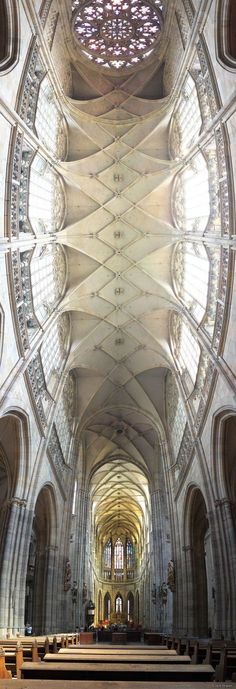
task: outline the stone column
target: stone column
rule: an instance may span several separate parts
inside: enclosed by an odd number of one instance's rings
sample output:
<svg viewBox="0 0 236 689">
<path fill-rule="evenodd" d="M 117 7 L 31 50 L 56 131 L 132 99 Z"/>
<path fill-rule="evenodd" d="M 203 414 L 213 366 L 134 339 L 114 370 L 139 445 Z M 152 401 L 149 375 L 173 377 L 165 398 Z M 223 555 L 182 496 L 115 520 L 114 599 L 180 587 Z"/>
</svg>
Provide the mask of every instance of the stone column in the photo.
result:
<svg viewBox="0 0 236 689">
<path fill-rule="evenodd" d="M 194 633 L 194 605 L 193 592 L 192 569 L 192 556 L 193 550 L 190 544 L 182 547 L 185 559 L 185 587 L 183 584 L 183 595 L 182 599 L 183 613 L 183 625 L 185 630 L 185 634 L 190 635 Z"/>
<path fill-rule="evenodd" d="M 218 580 L 218 584 L 216 588 L 216 623 L 215 636 L 219 636 L 224 635 L 225 638 L 236 637 L 236 582 L 235 578 L 236 566 L 236 541 L 235 526 L 232 511 L 232 503 L 226 496 L 215 501 L 217 524 L 220 537 L 217 544 L 218 566 L 216 566 L 216 575 Z"/>
<path fill-rule="evenodd" d="M 76 612 L 76 626 L 84 626 L 84 606 L 86 602 L 83 596 L 85 589 L 84 583 L 86 585 L 88 594 L 88 585 L 86 567 L 85 558 L 87 537 L 86 533 L 88 508 L 88 497 L 86 491 L 81 488 L 78 491 L 78 508 L 77 523 L 75 529 L 75 533 L 76 535 L 74 551 L 75 555 L 75 559 L 73 568 L 75 573 L 75 577 L 78 582 L 78 608 Z"/>
<path fill-rule="evenodd" d="M 50 545 L 45 547 L 45 573 L 46 577 L 45 596 L 45 606 L 43 624 L 43 629 L 46 634 L 56 629 L 57 611 L 56 612 L 57 600 L 57 595 L 55 595 L 57 592 L 57 578 L 56 574 L 58 569 L 57 565 L 58 547 L 54 545 Z"/>
<path fill-rule="evenodd" d="M 157 593 L 157 605 L 152 607 L 152 619 L 155 615 L 155 621 L 154 628 L 158 628 L 161 623 L 161 631 L 167 631 L 171 625 L 172 613 L 172 595 L 168 590 L 167 595 L 167 602 L 163 604 L 163 599 L 161 594 L 159 598 L 158 592 L 162 592 L 161 585 L 166 584 L 168 563 L 170 556 L 170 546 L 167 537 L 165 519 L 167 515 L 166 499 L 164 490 L 160 488 L 152 492 L 151 496 L 152 518 L 153 552 L 153 561 L 150 574 L 152 578 L 151 585 L 151 589 L 155 584 Z M 159 621 L 158 619 L 158 607 L 159 609 Z"/>
<path fill-rule="evenodd" d="M 9 501 L 8 508 L 8 513 L 6 521 L 5 532 L 6 536 L 2 556 L 2 563 L 0 589 L 0 600 L 1 620 L 0 633 L 3 637 L 8 633 L 13 634 L 24 627 L 24 622 L 21 605 L 21 613 L 19 616 L 19 600 L 25 597 L 25 584 L 22 589 L 22 583 L 20 575 L 19 560 L 26 545 L 22 538 L 22 531 L 25 515 L 26 501 L 15 497 Z"/>
</svg>

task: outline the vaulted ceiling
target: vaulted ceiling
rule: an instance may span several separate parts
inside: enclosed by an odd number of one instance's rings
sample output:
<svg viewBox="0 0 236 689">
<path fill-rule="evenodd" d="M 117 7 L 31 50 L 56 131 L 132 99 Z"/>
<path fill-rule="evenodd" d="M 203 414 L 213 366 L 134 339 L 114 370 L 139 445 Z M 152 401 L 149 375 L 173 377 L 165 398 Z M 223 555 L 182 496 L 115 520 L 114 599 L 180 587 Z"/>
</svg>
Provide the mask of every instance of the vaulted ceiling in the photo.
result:
<svg viewBox="0 0 236 689">
<path fill-rule="evenodd" d="M 180 232 L 173 226 L 171 203 L 173 182 L 179 163 L 169 159 L 168 134 L 171 114 L 167 97 L 163 97 L 162 68 L 170 23 L 170 10 L 167 14 L 162 34 L 152 56 L 135 69 L 107 70 L 90 63 L 80 52 L 71 31 L 69 16 L 64 13 L 64 29 L 73 68 L 75 97 L 64 101 L 64 111 L 67 119 L 69 147 L 67 161 L 59 164 L 58 168 L 65 181 L 67 208 L 64 228 L 59 234 L 59 240 L 66 248 L 68 267 L 68 285 L 61 309 L 70 313 L 72 346 L 68 366 L 75 373 L 77 381 L 77 414 L 83 439 L 87 476 L 96 467 L 108 462 L 109 500 L 112 505 L 114 489 L 114 474 L 110 462 L 116 460 L 117 473 L 122 465 L 136 472 L 135 466 L 151 479 L 155 478 L 159 443 L 165 424 L 165 381 L 167 370 L 173 366 L 169 337 L 170 310 L 179 307 L 172 286 L 171 270 L 173 251 Z M 101 520 L 105 480 L 97 472 L 93 491 L 99 496 L 96 521 L 98 528 L 102 529 Z M 130 521 L 134 514 L 138 527 L 140 507 L 134 490 L 127 484 L 126 489 L 130 497 Z M 115 504 L 110 509 L 112 521 L 116 511 Z M 123 490 L 124 512 L 127 512 L 126 498 Z"/>
</svg>

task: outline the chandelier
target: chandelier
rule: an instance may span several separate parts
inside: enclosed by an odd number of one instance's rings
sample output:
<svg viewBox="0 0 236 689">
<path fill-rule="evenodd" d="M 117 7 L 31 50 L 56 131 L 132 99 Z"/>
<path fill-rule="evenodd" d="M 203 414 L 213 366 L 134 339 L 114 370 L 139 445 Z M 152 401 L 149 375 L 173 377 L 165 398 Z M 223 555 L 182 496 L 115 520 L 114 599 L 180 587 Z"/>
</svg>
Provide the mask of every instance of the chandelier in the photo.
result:
<svg viewBox="0 0 236 689">
<path fill-rule="evenodd" d="M 163 0 L 154 0 L 150 2 L 142 0 L 92 0 L 88 1 L 80 0 L 74 0 L 72 4 L 73 16 L 73 31 L 83 53 L 88 59 L 96 64 L 106 68 L 120 69 L 126 67 L 134 67 L 142 60 L 150 56 L 153 51 L 161 30 L 163 21 Z"/>
</svg>

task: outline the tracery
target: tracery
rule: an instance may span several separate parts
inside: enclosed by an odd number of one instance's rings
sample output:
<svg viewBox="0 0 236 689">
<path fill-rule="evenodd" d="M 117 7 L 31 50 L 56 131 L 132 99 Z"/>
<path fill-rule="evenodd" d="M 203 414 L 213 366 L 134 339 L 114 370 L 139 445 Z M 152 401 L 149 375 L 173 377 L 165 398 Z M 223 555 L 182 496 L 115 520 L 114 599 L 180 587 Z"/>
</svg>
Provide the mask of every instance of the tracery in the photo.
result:
<svg viewBox="0 0 236 689">
<path fill-rule="evenodd" d="M 107 0 L 107 3 L 102 0 L 91 0 L 87 2 L 80 0 L 74 0 L 72 4 L 73 16 L 73 26 L 74 34 L 85 56 L 94 63 L 106 68 L 113 68 L 117 69 L 134 66 L 147 57 L 152 53 L 162 27 L 162 16 L 163 4 L 162 0 L 154 0 L 148 3 L 142 0 Z"/>
<path fill-rule="evenodd" d="M 62 187 L 57 176 L 52 170 L 45 159 L 41 156 L 36 154 L 31 165 L 29 185 L 29 208 L 28 213 L 31 224 L 35 234 L 49 233 L 54 232 L 59 229 L 63 215 L 64 209 L 64 200 Z"/>
<path fill-rule="evenodd" d="M 62 249 L 59 245 L 51 244 L 47 244 L 42 247 L 36 247 L 31 262 L 31 276 L 32 294 L 35 313 L 40 322 L 44 320 L 54 306 L 62 295 L 66 277 L 66 266 L 65 257 Z"/>
<path fill-rule="evenodd" d="M 174 268 L 174 274 L 176 286 L 178 294 L 197 321 L 201 321 L 206 311 L 208 290 L 209 272 L 209 259 L 205 248 L 201 243 L 183 242 L 179 243 L 175 253 Z"/>
<path fill-rule="evenodd" d="M 65 133 L 63 137 L 63 123 L 61 114 L 55 96 L 53 88 L 47 76 L 46 76 L 40 84 L 36 110 L 35 125 L 38 137 L 44 144 L 47 148 L 60 157 L 62 145 L 64 143 Z"/>
</svg>

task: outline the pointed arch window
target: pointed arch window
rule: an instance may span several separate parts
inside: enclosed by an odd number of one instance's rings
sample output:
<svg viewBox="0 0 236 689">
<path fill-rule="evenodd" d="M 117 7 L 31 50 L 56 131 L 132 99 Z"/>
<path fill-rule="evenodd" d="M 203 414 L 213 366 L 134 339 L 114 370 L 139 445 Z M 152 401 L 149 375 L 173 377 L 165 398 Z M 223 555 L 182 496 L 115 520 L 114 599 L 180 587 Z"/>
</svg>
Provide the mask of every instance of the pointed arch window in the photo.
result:
<svg viewBox="0 0 236 689">
<path fill-rule="evenodd" d="M 104 620 L 110 620 L 111 608 L 111 600 L 110 595 L 108 592 L 105 594 L 104 601 Z"/>
<path fill-rule="evenodd" d="M 122 614 L 123 610 L 123 602 L 122 598 L 120 594 L 119 593 L 116 597 L 115 602 L 115 612 L 118 614 Z"/>
<path fill-rule="evenodd" d="M 134 568 L 134 548 L 133 544 L 130 539 L 127 539 L 126 545 L 126 549 L 127 567 L 127 571 Z"/>
<path fill-rule="evenodd" d="M 132 622 L 133 621 L 134 613 L 134 597 L 132 592 L 129 592 L 127 599 L 127 616 L 128 622 Z"/>
<path fill-rule="evenodd" d="M 104 568 L 111 570 L 111 554 L 112 546 L 111 539 L 109 539 L 106 544 L 104 550 L 103 558 L 104 562 Z"/>
<path fill-rule="evenodd" d="M 114 549 L 114 564 L 115 570 L 122 571 L 124 566 L 124 547 L 122 542 L 120 538 L 118 538 L 115 544 Z"/>
</svg>

